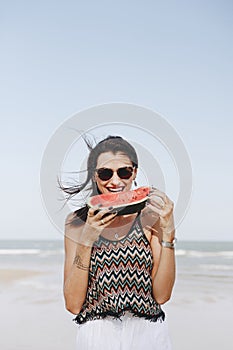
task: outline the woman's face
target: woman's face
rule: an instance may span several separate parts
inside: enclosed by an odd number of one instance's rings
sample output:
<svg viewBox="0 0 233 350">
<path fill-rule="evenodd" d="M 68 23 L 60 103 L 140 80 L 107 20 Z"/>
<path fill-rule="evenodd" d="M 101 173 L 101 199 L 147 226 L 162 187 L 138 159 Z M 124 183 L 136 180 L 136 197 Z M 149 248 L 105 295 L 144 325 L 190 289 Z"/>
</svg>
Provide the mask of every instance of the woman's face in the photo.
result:
<svg viewBox="0 0 233 350">
<path fill-rule="evenodd" d="M 133 180 L 136 178 L 137 169 L 132 167 L 132 163 L 128 156 L 124 154 L 119 152 L 115 154 L 111 152 L 107 152 L 100 154 L 97 160 L 97 164 L 96 169 L 100 169 L 100 172 L 102 172 L 102 176 L 98 174 L 97 170 L 95 173 L 94 178 L 101 193 L 117 192 L 130 190 L 132 185 Z M 101 180 L 100 177 L 109 178 L 107 177 L 111 176 L 112 177 L 106 180 Z M 111 175 L 111 171 L 105 169 L 110 169 L 113 171 L 112 176 Z M 131 176 L 130 171 L 133 171 Z M 118 169 L 122 169 L 117 172 Z M 130 176 L 127 180 L 127 176 Z"/>
</svg>

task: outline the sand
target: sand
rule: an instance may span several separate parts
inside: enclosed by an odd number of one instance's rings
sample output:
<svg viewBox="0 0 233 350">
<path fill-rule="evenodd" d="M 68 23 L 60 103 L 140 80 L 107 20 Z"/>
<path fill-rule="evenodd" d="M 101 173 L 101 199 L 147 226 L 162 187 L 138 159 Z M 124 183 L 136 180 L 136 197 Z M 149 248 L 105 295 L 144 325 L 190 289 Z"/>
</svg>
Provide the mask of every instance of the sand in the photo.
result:
<svg viewBox="0 0 233 350">
<path fill-rule="evenodd" d="M 40 271 L 36 271 L 21 269 L 0 269 L 0 284 L 5 285 L 11 284 L 15 282 L 16 280 L 29 278 L 33 276 L 41 274 L 41 272 Z"/>
<path fill-rule="evenodd" d="M 55 292 L 52 290 L 40 290 L 39 283 L 34 288 L 32 283 L 39 282 L 41 276 L 38 271 L 5 269 L 0 271 L 1 283 L 0 288 L 1 326 L 0 349 L 5 350 L 70 350 L 75 349 L 76 324 L 72 321 L 73 315 L 65 310 L 62 293 L 62 287 Z M 205 297 L 199 298 L 196 292 L 187 295 L 187 287 L 183 292 L 181 286 L 177 285 L 175 289 L 172 298 L 164 307 L 167 317 L 174 350 L 230 350 L 232 347 L 232 327 L 233 321 L 232 310 L 233 302 L 231 292 L 224 291 L 223 295 L 215 296 L 214 292 L 207 293 Z"/>
<path fill-rule="evenodd" d="M 199 302 L 189 305 L 179 306 L 173 305 L 172 301 L 166 307 L 168 317 L 170 333 L 172 339 L 174 350 L 192 350 L 197 349 L 202 350 L 228 350 L 232 349 L 232 329 L 233 319 L 231 311 L 233 305 L 228 302 L 224 302 L 220 303 Z"/>
</svg>

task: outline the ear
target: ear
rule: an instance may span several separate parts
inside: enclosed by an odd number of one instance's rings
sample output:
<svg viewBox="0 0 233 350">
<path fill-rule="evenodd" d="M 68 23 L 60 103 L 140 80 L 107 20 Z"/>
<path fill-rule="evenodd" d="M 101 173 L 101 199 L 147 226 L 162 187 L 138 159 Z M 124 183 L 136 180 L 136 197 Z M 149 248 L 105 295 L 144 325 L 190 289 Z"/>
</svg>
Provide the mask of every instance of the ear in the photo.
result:
<svg viewBox="0 0 233 350">
<path fill-rule="evenodd" d="M 134 168 L 133 171 L 133 179 L 134 181 L 137 175 L 137 168 Z"/>
</svg>

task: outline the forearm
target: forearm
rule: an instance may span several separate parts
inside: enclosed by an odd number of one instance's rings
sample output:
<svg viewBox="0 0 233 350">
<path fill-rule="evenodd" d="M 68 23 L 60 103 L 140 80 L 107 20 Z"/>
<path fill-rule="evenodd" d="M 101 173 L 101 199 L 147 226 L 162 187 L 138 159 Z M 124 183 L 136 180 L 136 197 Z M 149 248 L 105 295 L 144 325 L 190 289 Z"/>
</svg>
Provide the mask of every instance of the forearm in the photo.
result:
<svg viewBox="0 0 233 350">
<path fill-rule="evenodd" d="M 162 304 L 169 300 L 171 295 L 175 280 L 175 258 L 174 249 L 162 247 L 161 250 L 160 262 L 159 263 L 158 268 L 152 282 L 153 282 L 152 286 L 153 290 L 153 295 L 156 301 L 160 304 Z"/>
<path fill-rule="evenodd" d="M 67 277 L 64 283 L 64 295 L 65 299 L 66 307 L 69 311 L 75 314 L 79 313 L 83 304 L 85 300 L 87 291 L 88 283 L 88 278 L 90 261 L 91 251 L 92 247 L 88 245 L 89 246 L 80 245 L 82 244 L 77 244 L 76 254 L 71 268 Z"/>
</svg>

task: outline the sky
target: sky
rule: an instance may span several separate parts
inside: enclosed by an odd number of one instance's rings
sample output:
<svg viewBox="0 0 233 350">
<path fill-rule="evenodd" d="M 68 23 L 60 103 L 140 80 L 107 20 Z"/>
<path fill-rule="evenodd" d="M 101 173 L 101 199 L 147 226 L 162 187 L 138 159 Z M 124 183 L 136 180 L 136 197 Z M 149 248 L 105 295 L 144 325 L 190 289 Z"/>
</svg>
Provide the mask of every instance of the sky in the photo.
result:
<svg viewBox="0 0 233 350">
<path fill-rule="evenodd" d="M 41 199 L 40 178 L 41 164 L 48 142 L 61 125 L 75 114 L 96 105 L 118 102 L 140 105 L 160 113 L 177 132 L 185 145 L 191 161 L 193 174 L 193 193 L 187 214 L 177 229 L 177 236 L 182 240 L 233 240 L 232 210 L 233 206 L 233 164 L 231 154 L 233 147 L 232 135 L 233 123 L 232 89 L 233 75 L 233 45 L 232 41 L 233 26 L 232 15 L 233 5 L 231 1 L 113 1 L 45 1 L 35 2 L 22 0 L 0 3 L 0 40 L 1 46 L 0 65 L 1 69 L 0 102 L 1 127 L 0 131 L 1 161 L 1 222 L 0 239 L 62 239 L 62 235 L 51 222 L 46 213 Z"/>
</svg>

